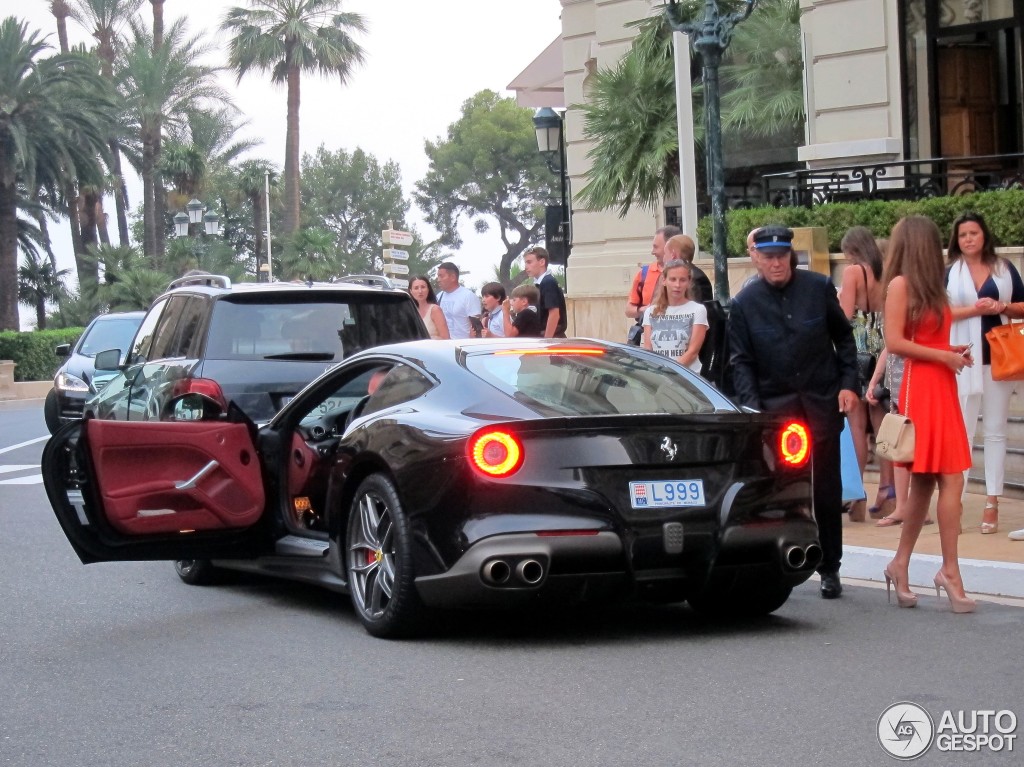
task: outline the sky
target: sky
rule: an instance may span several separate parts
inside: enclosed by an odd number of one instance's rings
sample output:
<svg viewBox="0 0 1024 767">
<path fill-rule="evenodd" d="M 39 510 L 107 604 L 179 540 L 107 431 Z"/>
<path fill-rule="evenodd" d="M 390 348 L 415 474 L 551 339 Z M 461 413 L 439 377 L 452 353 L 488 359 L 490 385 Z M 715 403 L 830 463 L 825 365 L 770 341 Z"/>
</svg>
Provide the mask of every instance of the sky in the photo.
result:
<svg viewBox="0 0 1024 767">
<path fill-rule="evenodd" d="M 310 75 L 303 75 L 300 120 L 301 152 L 314 152 L 321 143 L 329 150 L 362 148 L 383 163 L 391 159 L 399 164 L 407 197 L 429 168 L 422 143 L 445 135 L 448 125 L 458 119 L 462 102 L 485 87 L 508 96 L 505 87 L 560 33 L 559 0 L 430 0 L 344 0 L 341 10 L 360 13 L 367 22 L 368 33 L 356 37 L 366 53 L 366 64 L 355 72 L 346 86 Z M 238 85 L 233 75 L 225 72 L 221 80 L 251 124 L 238 135 L 262 139 L 263 144 L 246 156 L 265 157 L 284 169 L 286 90 L 270 83 L 269 75 L 253 71 Z M 166 0 L 165 25 L 187 12 L 190 32 L 208 34 L 226 61 L 227 37 L 218 31 L 228 7 L 248 4 L 243 0 Z M 480 236 L 464 225 L 464 244 L 452 259 L 468 274 L 463 282 L 474 288 L 490 279 L 504 249 L 495 233 Z M 51 37 L 49 42 L 57 49 L 56 24 L 49 10 L 50 0 L 23 0 L 17 4 L 4 0 L 2 15 L 14 15 Z M 72 266 L 69 237 L 62 243 L 58 238 L 68 227 L 51 227 L 58 253 L 68 254 L 62 266 Z M 69 19 L 70 42 L 93 44 L 86 30 Z M 428 240 L 433 232 L 414 205 L 409 218 Z M 129 185 L 131 209 L 141 200 L 141 184 Z M 142 11 L 150 21 L 148 2 Z M 21 309 L 23 318 L 29 313 L 28 306 Z"/>
</svg>

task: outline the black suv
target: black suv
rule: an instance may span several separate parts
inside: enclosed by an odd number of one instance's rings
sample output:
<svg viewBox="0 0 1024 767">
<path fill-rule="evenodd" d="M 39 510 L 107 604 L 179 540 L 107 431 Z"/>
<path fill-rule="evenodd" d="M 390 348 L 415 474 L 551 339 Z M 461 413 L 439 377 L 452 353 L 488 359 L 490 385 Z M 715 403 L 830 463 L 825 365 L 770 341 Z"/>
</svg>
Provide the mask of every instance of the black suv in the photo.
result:
<svg viewBox="0 0 1024 767">
<path fill-rule="evenodd" d="M 86 404 L 86 413 L 105 419 L 132 420 L 161 420 L 173 417 L 169 402 L 183 393 L 199 393 L 225 407 L 232 401 L 254 422 L 267 421 L 305 385 L 343 359 L 359 351 L 382 344 L 428 337 L 412 298 L 405 291 L 352 284 L 250 283 L 232 284 L 227 277 L 193 273 L 171 283 L 169 290 L 156 299 L 139 327 L 118 376 Z M 117 357 L 112 349 L 97 356 L 97 367 L 118 368 Z"/>
</svg>

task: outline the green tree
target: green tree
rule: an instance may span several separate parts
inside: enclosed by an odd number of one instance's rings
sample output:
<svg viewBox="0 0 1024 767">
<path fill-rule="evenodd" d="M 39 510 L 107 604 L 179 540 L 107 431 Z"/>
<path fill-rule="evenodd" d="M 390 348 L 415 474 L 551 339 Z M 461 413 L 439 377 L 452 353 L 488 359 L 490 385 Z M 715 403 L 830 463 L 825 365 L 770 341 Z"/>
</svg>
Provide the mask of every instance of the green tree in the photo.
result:
<svg viewBox="0 0 1024 767">
<path fill-rule="evenodd" d="M 672 35 L 663 13 L 635 23 L 639 31 L 629 52 L 614 67 L 596 73 L 588 102 L 579 106 L 584 116 L 584 134 L 597 142 L 587 155 L 591 162 L 587 184 L 576 197 L 585 206 L 592 209 L 618 208 L 622 216 L 635 204 L 652 209 L 678 190 L 679 164 Z M 735 145 L 778 134 L 798 134 L 804 120 L 798 0 L 761 0 L 750 17 L 738 25 L 719 71 L 722 88 L 722 123 L 725 140 Z M 703 144 L 704 127 L 701 86 L 693 86 L 695 109 L 694 134 L 698 144 Z M 702 19 L 704 2 L 689 0 L 682 4 L 685 16 Z M 723 12 L 737 10 L 739 2 L 720 2 Z M 697 178 L 705 176 L 703 160 L 698 160 Z"/>
<path fill-rule="evenodd" d="M 242 202 L 247 205 L 251 213 L 251 224 L 253 236 L 252 252 L 254 272 L 258 273 L 260 264 L 266 263 L 266 248 L 264 242 L 264 236 L 266 229 L 266 195 L 267 173 L 269 173 L 269 181 L 271 188 L 276 188 L 278 176 L 277 168 L 269 161 L 264 159 L 254 159 L 241 162 L 238 167 L 231 182 L 234 192 Z"/>
<path fill-rule="evenodd" d="M 364 32 L 366 28 L 362 15 L 340 11 L 342 0 L 250 0 L 248 8 L 236 7 L 228 10 L 221 27 L 231 34 L 229 61 L 239 80 L 251 69 L 270 72 L 273 83 L 287 84 L 287 123 L 284 171 L 285 186 L 284 231 L 290 235 L 300 227 L 300 162 L 299 117 L 301 76 L 303 72 L 316 72 L 325 77 L 336 76 L 344 86 L 355 67 L 363 62 L 364 52 L 352 36 L 351 32 Z"/>
<path fill-rule="evenodd" d="M 46 309 L 47 303 L 52 302 L 60 304 L 67 294 L 63 280 L 70 273 L 69 269 L 55 270 L 49 262 L 41 260 L 34 254 L 26 253 L 23 264 L 18 271 L 18 293 L 20 302 L 32 307 L 36 313 L 37 329 L 44 330 L 47 326 L 47 318 Z"/>
<path fill-rule="evenodd" d="M 217 84 L 215 78 L 216 69 L 200 62 L 212 49 L 202 42 L 201 36 L 188 37 L 185 20 L 178 20 L 166 31 L 162 45 L 155 46 L 151 33 L 137 21 L 131 24 L 131 37 L 124 52 L 117 75 L 118 86 L 125 104 L 127 120 L 132 134 L 139 137 L 134 156 L 139 164 L 143 185 L 144 252 L 159 269 L 164 251 L 165 224 L 165 203 L 160 169 L 164 131 L 184 130 L 189 114 L 215 101 L 230 103 L 228 95 Z"/>
<path fill-rule="evenodd" d="M 398 230 L 408 229 L 407 215 L 411 204 L 402 191 L 400 167 L 392 161 L 381 164 L 376 157 L 358 148 L 351 152 L 341 149 L 333 152 L 321 146 L 314 155 L 303 155 L 302 174 L 303 217 L 305 224 L 323 228 L 331 233 L 333 240 L 332 251 L 336 274 L 379 273 L 383 268 L 381 232 L 391 221 Z M 420 259 L 421 244 L 417 235 L 414 244 L 406 249 L 411 255 L 407 264 L 413 274 L 424 271 L 430 266 Z"/>
<path fill-rule="evenodd" d="M 144 0 L 74 0 L 70 5 L 71 16 L 94 36 L 97 42 L 96 52 L 101 62 L 101 74 L 112 82 L 114 75 L 114 65 L 120 42 L 120 32 L 138 12 Z M 129 244 L 129 235 L 127 219 L 127 193 L 122 168 L 119 141 L 117 135 L 112 135 L 108 142 L 110 153 L 116 216 L 120 241 L 123 246 Z"/>
<path fill-rule="evenodd" d="M 114 120 L 114 101 L 107 86 L 88 57 L 75 53 L 41 57 L 48 47 L 36 33 L 29 33 L 26 25 L 11 16 L 0 22 L 0 199 L 0 330 L 18 330 L 18 275 L 17 252 L 19 187 L 27 198 L 36 199 L 41 188 L 52 198 L 57 198 L 64 183 L 75 178 L 88 183 L 102 179 L 103 169 L 100 159 L 107 155 L 106 141 Z"/>
<path fill-rule="evenodd" d="M 499 255 L 499 273 L 507 283 L 512 262 L 531 244 L 538 242 L 542 235 L 544 203 L 554 196 L 555 179 L 537 150 L 531 110 L 518 107 L 512 98 L 502 98 L 492 91 L 483 90 L 464 102 L 461 117 L 449 126 L 445 138 L 425 142 L 425 151 L 430 162 L 427 175 L 416 184 L 416 201 L 430 223 L 441 232 L 440 244 L 454 248 L 462 245 L 457 226 L 463 216 L 473 221 L 477 232 L 487 231 L 492 221 L 497 221 L 505 251 Z"/>
</svg>

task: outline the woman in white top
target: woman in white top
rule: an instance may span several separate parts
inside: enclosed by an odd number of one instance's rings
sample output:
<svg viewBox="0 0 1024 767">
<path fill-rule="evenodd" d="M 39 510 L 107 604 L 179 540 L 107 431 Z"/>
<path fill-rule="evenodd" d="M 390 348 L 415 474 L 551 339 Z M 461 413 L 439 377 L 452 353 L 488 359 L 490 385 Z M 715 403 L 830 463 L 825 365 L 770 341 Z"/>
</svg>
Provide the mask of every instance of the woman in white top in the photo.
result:
<svg viewBox="0 0 1024 767">
<path fill-rule="evenodd" d="M 451 337 L 442 310 L 438 304 L 434 290 L 427 277 L 418 274 L 410 280 L 409 292 L 416 302 L 421 317 L 431 339 L 447 339 Z"/>
<path fill-rule="evenodd" d="M 708 330 L 707 311 L 703 305 L 692 300 L 692 268 L 688 261 L 672 260 L 663 265 L 661 278 L 651 305 L 646 309 L 643 320 L 645 348 L 672 358 L 697 373 L 702 369 L 698 355 Z"/>
</svg>

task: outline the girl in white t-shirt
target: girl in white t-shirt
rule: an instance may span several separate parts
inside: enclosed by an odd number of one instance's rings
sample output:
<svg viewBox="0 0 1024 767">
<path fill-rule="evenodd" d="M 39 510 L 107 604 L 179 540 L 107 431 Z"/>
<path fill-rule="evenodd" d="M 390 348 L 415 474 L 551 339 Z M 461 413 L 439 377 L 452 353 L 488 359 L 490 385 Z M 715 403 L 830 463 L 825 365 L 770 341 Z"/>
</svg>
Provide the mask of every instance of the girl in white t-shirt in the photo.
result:
<svg viewBox="0 0 1024 767">
<path fill-rule="evenodd" d="M 691 267 L 688 261 L 672 260 L 665 264 L 653 301 L 644 313 L 644 347 L 674 359 L 695 372 L 700 373 L 701 365 L 698 355 L 708 330 L 707 312 L 703 305 L 691 300 Z"/>
</svg>

